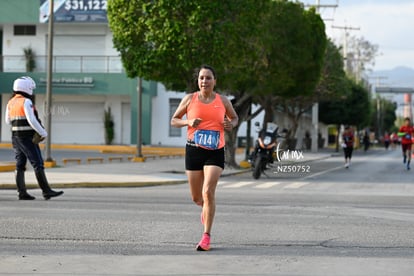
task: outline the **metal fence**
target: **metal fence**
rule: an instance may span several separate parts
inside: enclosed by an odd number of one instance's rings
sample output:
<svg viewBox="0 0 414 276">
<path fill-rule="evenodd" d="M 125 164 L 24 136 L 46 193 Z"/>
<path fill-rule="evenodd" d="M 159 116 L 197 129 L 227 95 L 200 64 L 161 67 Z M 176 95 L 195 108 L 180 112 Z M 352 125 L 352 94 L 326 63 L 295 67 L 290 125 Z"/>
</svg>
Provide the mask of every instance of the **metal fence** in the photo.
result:
<svg viewBox="0 0 414 276">
<path fill-rule="evenodd" d="M 124 72 L 120 56 L 53 56 L 53 72 L 62 73 L 120 73 Z M 27 72 L 26 61 L 25 56 L 16 56 L 8 55 L 6 56 L 0 56 L 0 72 Z M 47 68 L 47 56 L 36 56 L 35 59 L 33 72 L 46 72 Z"/>
</svg>

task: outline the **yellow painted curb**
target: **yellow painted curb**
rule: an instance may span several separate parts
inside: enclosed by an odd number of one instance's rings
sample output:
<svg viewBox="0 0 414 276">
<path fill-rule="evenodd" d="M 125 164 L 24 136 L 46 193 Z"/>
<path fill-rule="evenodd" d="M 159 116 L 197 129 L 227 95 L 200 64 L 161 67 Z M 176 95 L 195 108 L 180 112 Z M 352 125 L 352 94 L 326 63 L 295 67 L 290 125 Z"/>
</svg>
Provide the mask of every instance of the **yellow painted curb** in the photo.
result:
<svg viewBox="0 0 414 276">
<path fill-rule="evenodd" d="M 57 164 L 55 160 L 51 160 L 53 161 L 44 161 L 44 167 L 47 168 L 52 168 L 57 166 Z"/>
<path fill-rule="evenodd" d="M 251 165 L 248 161 L 244 160 L 240 162 L 240 167 L 243 168 L 248 169 L 246 168 L 251 168 Z"/>
<path fill-rule="evenodd" d="M 147 157 L 133 157 L 131 161 L 134 162 L 145 162 L 146 158 Z"/>
<path fill-rule="evenodd" d="M 15 169 L 15 163 L 13 162 L 1 162 L 0 165 L 0 172 L 7 172 L 14 171 Z"/>
</svg>

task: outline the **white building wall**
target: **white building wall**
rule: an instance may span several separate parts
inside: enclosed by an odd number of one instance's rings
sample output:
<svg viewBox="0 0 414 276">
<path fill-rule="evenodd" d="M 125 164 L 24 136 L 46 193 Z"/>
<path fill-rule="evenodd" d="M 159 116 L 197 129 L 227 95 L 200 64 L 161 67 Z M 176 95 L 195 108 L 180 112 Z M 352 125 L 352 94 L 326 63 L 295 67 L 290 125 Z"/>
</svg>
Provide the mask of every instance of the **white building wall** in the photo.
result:
<svg viewBox="0 0 414 276">
<path fill-rule="evenodd" d="M 70 68 L 63 72 L 80 72 L 81 61 L 76 58 L 61 62 L 62 56 L 110 56 L 115 57 L 119 56 L 118 52 L 114 49 L 112 41 L 113 36 L 108 26 L 99 24 L 54 24 L 54 41 L 53 54 L 55 58 L 55 66 L 54 70 L 58 72 L 65 68 Z M 3 72 L 10 72 L 25 71 L 25 61 L 23 55 L 23 49 L 29 47 L 35 52 L 36 66 L 35 71 L 46 71 L 47 57 L 48 36 L 47 38 L 48 28 L 47 24 L 36 24 L 36 36 L 14 36 L 13 31 L 13 25 L 8 24 L 3 26 Z M 88 62 L 96 65 L 92 66 L 92 70 L 100 69 L 103 71 L 111 68 L 113 72 L 122 72 L 122 65 L 118 59 L 103 60 L 89 61 Z"/>
<path fill-rule="evenodd" d="M 170 104 L 169 106 L 170 99 L 177 99 L 181 100 L 185 96 L 185 92 L 167 92 L 163 84 L 159 83 L 157 85 L 157 96 L 152 98 L 152 107 L 151 130 L 151 144 L 155 145 L 176 146 L 185 146 L 186 137 L 186 128 L 181 128 L 181 136 L 177 137 L 169 137 L 170 122 L 171 118 L 170 111 Z"/>
<path fill-rule="evenodd" d="M 1 130 L 0 128 L 1 134 L 0 133 L 1 141 L 2 142 L 7 141 L 11 141 L 11 135 L 10 128 L 5 122 L 5 112 L 7 103 L 11 95 L 12 94 L 0 94 L 1 98 L 2 96 L 1 103 L 1 111 L 2 111 L 0 115 L 1 123 L 0 122 Z"/>
<path fill-rule="evenodd" d="M 130 116 L 127 118 L 122 118 L 122 107 L 124 102 L 129 102 L 129 97 L 125 96 L 109 96 L 101 95 L 97 96 L 87 95 L 82 95 L 82 100 L 71 95 L 53 95 L 53 105 L 51 110 L 52 120 L 52 134 L 51 132 L 52 143 L 105 144 L 104 117 L 104 112 L 110 105 L 113 117 L 115 137 L 113 143 L 114 144 L 130 143 L 130 136 L 122 141 L 122 128 L 130 125 Z M 45 94 L 40 94 L 36 96 L 36 106 L 39 113 L 39 117 L 44 124 L 46 120 L 45 111 Z M 4 123 L 4 111 L 1 115 L 2 124 L 1 131 L 2 142 L 11 142 L 11 136 L 10 127 Z M 7 103 L 10 97 L 8 94 L 2 94 L 2 110 L 6 110 Z"/>
<path fill-rule="evenodd" d="M 23 55 L 23 48 L 30 46 L 38 55 L 47 55 L 47 24 L 36 24 L 36 36 L 14 36 L 13 31 L 13 25 L 3 25 L 3 55 Z M 71 42 L 72 37 L 90 36 L 95 38 L 99 38 L 103 41 L 100 43 L 106 46 L 102 49 L 96 49 L 98 53 L 103 53 L 106 55 L 118 55 L 116 49 L 114 49 L 112 41 L 112 34 L 107 26 L 103 25 L 85 24 L 75 24 L 77 23 L 68 25 L 56 24 L 54 26 L 54 35 L 57 37 L 67 37 L 67 41 Z M 74 55 L 82 55 L 87 54 L 98 55 L 95 53 L 89 52 L 90 46 L 88 45 L 83 45 L 82 40 L 77 40 L 77 48 L 66 47 L 65 49 L 61 49 L 54 47 L 54 55 L 59 55 L 60 51 Z M 87 49 L 87 53 L 85 53 L 83 49 Z"/>
<path fill-rule="evenodd" d="M 300 120 L 298 128 L 296 132 L 295 138 L 297 139 L 296 149 L 305 149 L 305 145 L 303 145 L 303 139 L 307 131 L 311 132 L 313 128 L 312 125 L 312 120 L 311 116 L 304 114 Z M 276 112 L 274 117 L 276 117 L 274 122 L 279 126 L 279 133 L 281 133 L 284 128 L 289 129 L 293 126 L 289 119 L 286 115 L 280 112 Z M 251 128 L 251 135 L 253 142 L 252 147 L 258 136 L 258 131 L 254 125 L 257 121 L 261 126 L 263 121 L 264 115 L 264 110 L 259 115 L 252 119 Z M 327 126 L 322 123 L 319 123 L 319 131 L 325 140 L 325 144 L 326 146 L 328 135 L 328 130 Z M 239 129 L 237 137 L 246 137 L 247 127 L 247 122 L 242 122 Z M 252 111 L 257 110 L 258 106 L 253 105 Z"/>
<path fill-rule="evenodd" d="M 36 36 L 14 36 L 13 31 L 13 25 L 3 25 L 3 56 L 14 55 L 18 56 L 23 54 L 23 49 L 29 46 L 36 52 L 34 53 L 44 55 L 45 41 L 44 37 L 45 33 L 45 29 L 37 25 Z"/>
<path fill-rule="evenodd" d="M 52 143 L 72 143 L 101 144 L 105 143 L 104 134 L 104 110 L 111 107 L 114 123 L 114 144 L 130 143 L 131 124 L 130 107 L 130 97 L 118 95 L 55 95 L 53 96 L 52 117 Z M 56 23 L 54 27 L 54 46 L 53 53 L 55 57 L 62 56 L 71 56 L 75 57 L 84 56 L 118 56 L 118 52 L 113 48 L 112 35 L 108 26 L 103 24 L 62 24 Z M 37 57 L 35 71 L 46 71 L 47 41 L 48 24 L 36 24 L 36 36 L 14 36 L 12 24 L 3 25 L 3 56 L 5 57 L 3 65 L 4 72 L 25 72 L 25 61 L 23 55 L 23 48 L 31 47 Z M 36 104 L 40 117 L 44 123 L 45 95 L 39 94 L 36 98 Z M 11 142 L 10 126 L 1 123 L 1 142 Z M 2 111 L 4 111 L 11 94 L 2 94 Z M 75 65 L 75 69 L 68 72 L 80 72 L 80 67 Z M 116 72 L 121 72 L 122 66 L 118 66 Z M 4 123 L 4 114 L 0 114 L 2 121 Z M 54 70 L 60 71 L 55 66 Z M 70 70 L 70 62 L 67 67 Z M 115 64 L 107 64 L 111 67 Z"/>
</svg>

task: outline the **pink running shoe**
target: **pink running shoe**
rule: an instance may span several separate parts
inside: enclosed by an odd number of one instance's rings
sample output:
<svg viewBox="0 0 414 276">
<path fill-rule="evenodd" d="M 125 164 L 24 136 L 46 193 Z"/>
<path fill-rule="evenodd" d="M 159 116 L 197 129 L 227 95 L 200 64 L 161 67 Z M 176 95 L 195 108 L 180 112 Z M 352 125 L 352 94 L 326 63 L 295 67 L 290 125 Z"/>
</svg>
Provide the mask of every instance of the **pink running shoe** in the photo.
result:
<svg viewBox="0 0 414 276">
<path fill-rule="evenodd" d="M 210 250 L 210 235 L 208 233 L 204 233 L 201 240 L 200 241 L 196 247 L 197 251 L 206 251 Z"/>
</svg>

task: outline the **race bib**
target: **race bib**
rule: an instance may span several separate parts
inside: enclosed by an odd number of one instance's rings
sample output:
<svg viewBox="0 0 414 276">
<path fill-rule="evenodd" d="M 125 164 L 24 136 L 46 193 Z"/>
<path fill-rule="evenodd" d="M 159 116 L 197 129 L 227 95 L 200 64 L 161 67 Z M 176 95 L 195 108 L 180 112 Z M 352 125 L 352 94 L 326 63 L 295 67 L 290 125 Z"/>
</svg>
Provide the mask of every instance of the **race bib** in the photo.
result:
<svg viewBox="0 0 414 276">
<path fill-rule="evenodd" d="M 209 149 L 214 150 L 218 148 L 220 136 L 220 132 L 219 131 L 209 130 L 196 130 L 194 134 L 194 140 L 195 144 L 201 147 Z"/>
</svg>

